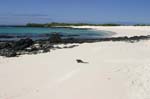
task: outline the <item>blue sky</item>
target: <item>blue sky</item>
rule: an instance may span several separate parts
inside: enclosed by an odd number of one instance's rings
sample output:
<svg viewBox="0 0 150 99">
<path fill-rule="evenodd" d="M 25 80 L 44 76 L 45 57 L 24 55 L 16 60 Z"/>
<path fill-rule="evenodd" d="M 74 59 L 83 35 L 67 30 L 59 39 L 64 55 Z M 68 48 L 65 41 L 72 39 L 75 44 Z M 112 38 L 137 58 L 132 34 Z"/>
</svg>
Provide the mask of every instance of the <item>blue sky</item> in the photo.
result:
<svg viewBox="0 0 150 99">
<path fill-rule="evenodd" d="M 99 23 L 120 22 L 129 22 L 146 23 L 150 23 L 150 12 L 149 14 L 150 8 L 150 0 L 0 0 L 0 24 L 24 24 L 33 22 L 34 23 L 41 23 L 54 22 L 52 21 L 59 22 L 76 22 L 95 23 Z"/>
</svg>

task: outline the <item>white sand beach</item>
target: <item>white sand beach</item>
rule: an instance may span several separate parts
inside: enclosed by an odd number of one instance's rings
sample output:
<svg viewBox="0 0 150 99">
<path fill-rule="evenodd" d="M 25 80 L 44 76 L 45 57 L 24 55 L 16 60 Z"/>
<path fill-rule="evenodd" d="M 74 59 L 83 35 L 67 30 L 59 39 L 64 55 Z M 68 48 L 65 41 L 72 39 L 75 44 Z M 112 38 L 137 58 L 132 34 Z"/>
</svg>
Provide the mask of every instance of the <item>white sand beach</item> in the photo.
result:
<svg viewBox="0 0 150 99">
<path fill-rule="evenodd" d="M 150 35 L 150 26 L 73 26 L 73 28 L 88 28 L 96 30 L 101 30 L 110 31 L 115 33 L 117 34 L 112 36 L 114 37 L 127 36 L 129 37 L 136 36 L 145 35 L 143 36 L 148 35 Z"/>
<path fill-rule="evenodd" d="M 0 99 L 150 99 L 150 40 L 142 41 L 134 43 L 124 42 L 107 42 L 87 43 L 81 44 L 77 47 L 70 49 L 60 49 L 52 51 L 49 53 L 34 55 L 25 55 L 18 57 L 12 58 L 8 58 L 0 57 Z M 111 31 L 116 33 L 113 37 L 124 36 L 130 36 L 128 37 L 139 35 L 150 35 L 150 27 L 146 26 L 147 27 L 121 26 L 112 27 L 92 26 L 81 26 L 75 28 L 91 28 L 97 30 L 102 30 Z M 90 63 L 86 64 L 80 64 L 76 62 L 76 59 L 81 59 Z"/>
</svg>

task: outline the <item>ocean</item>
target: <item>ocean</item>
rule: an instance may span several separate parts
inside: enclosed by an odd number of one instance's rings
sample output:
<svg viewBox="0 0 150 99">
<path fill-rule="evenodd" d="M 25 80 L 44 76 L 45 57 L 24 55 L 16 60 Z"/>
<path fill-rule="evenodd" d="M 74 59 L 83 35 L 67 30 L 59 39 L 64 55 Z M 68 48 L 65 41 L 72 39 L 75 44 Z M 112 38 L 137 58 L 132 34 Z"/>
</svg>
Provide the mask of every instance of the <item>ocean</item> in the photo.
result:
<svg viewBox="0 0 150 99">
<path fill-rule="evenodd" d="M 62 37 L 63 38 L 80 38 L 82 39 L 87 38 L 91 39 L 89 38 L 102 38 L 110 36 L 114 33 L 106 31 L 100 31 L 89 29 L 82 29 L 66 28 L 48 28 L 32 27 L 0 27 L 0 40 L 17 40 L 23 38 L 41 39 L 46 39 L 53 33 L 59 33 Z"/>
</svg>

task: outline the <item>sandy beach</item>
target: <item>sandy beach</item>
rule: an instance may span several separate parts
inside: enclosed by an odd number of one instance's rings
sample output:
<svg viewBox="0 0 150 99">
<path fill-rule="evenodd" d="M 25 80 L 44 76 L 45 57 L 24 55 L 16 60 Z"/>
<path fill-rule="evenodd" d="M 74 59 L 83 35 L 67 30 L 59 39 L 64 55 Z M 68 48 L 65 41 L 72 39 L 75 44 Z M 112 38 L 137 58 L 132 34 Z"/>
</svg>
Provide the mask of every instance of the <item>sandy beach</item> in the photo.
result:
<svg viewBox="0 0 150 99">
<path fill-rule="evenodd" d="M 114 37 L 126 36 L 130 37 L 135 36 L 139 36 L 144 35 L 142 36 L 150 35 L 150 26 L 73 26 L 73 28 L 87 28 L 97 30 L 101 30 L 110 31 L 115 33 L 117 34 L 112 36 Z"/>
<path fill-rule="evenodd" d="M 150 99 L 150 40 L 145 40 L 138 42 L 134 43 L 122 42 L 104 42 L 77 44 L 75 44 L 80 46 L 70 49 L 60 49 L 52 51 L 49 53 L 40 54 L 36 55 L 25 55 L 18 57 L 12 58 L 8 58 L 0 57 L 0 99 Z M 97 31 L 102 30 L 114 32 L 117 33 L 112 37 L 129 36 L 127 37 L 145 35 L 150 35 L 150 27 L 146 26 L 144 27 L 136 26 L 117 26 L 113 27 L 91 26 L 82 26 L 73 28 L 89 28 L 93 29 Z M 76 59 L 81 59 L 86 62 L 89 64 L 81 64 L 76 62 Z"/>
</svg>

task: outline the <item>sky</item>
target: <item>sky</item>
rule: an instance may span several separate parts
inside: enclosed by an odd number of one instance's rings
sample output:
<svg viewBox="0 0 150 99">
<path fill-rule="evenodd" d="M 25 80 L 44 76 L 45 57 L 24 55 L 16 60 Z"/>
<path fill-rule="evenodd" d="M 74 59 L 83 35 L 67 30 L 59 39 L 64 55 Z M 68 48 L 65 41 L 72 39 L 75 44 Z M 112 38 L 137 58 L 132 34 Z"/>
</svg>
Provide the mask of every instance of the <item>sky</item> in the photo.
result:
<svg viewBox="0 0 150 99">
<path fill-rule="evenodd" d="M 56 22 L 60 22 L 87 23 L 150 23 L 150 0 L 0 0 L 0 24 L 3 25 L 11 25 L 31 23 L 43 23 Z"/>
</svg>

